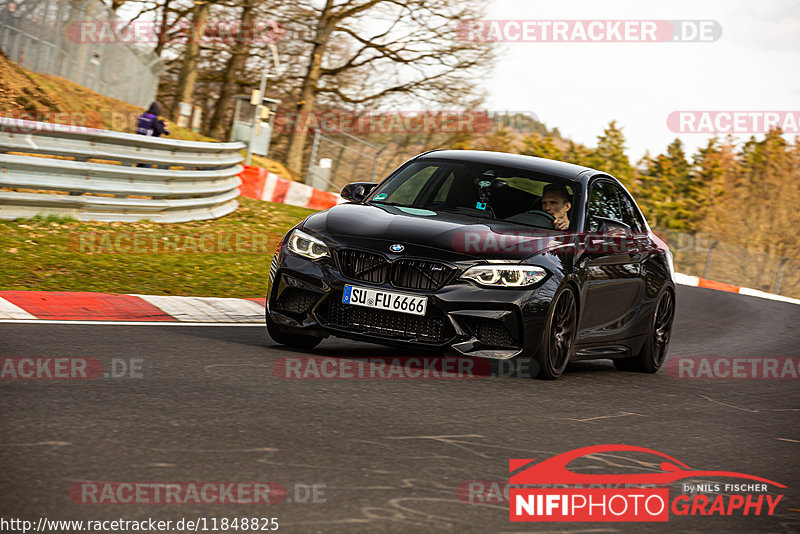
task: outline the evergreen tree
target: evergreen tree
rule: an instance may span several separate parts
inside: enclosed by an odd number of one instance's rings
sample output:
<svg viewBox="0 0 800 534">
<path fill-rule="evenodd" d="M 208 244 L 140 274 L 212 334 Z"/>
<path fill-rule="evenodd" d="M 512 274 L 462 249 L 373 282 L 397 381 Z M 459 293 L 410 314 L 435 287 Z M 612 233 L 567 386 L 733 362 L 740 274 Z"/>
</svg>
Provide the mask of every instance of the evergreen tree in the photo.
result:
<svg viewBox="0 0 800 534">
<path fill-rule="evenodd" d="M 630 189 L 634 186 L 635 173 L 625 152 L 625 139 L 621 128 L 617 126 L 616 121 L 611 121 L 608 127 L 604 131 L 603 135 L 598 137 L 598 146 L 593 150 L 589 159 L 590 166 L 609 173 L 619 179 L 624 185 Z"/>
<path fill-rule="evenodd" d="M 563 154 L 563 161 L 579 165 L 587 166 L 591 165 L 591 151 L 586 147 L 580 144 L 578 144 L 570 140 L 567 148 Z"/>
<path fill-rule="evenodd" d="M 697 214 L 695 229 L 705 225 L 699 222 L 706 220 L 715 202 L 720 202 L 729 190 L 733 189 L 737 181 L 737 161 L 733 141 L 730 137 L 723 142 L 715 138 L 710 139 L 704 148 L 700 148 L 693 158 L 693 179 L 689 193 L 696 204 Z"/>
<path fill-rule="evenodd" d="M 520 154 L 533 156 L 557 160 L 564 160 L 564 154 L 562 150 L 557 147 L 551 134 L 543 137 L 536 133 L 532 133 L 522 139 L 522 146 Z"/>
<path fill-rule="evenodd" d="M 651 225 L 666 229 L 692 232 L 698 219 L 698 203 L 692 195 L 695 189 L 688 162 L 681 141 L 677 139 L 668 146 L 667 153 L 653 158 L 648 155 L 640 161 L 641 169 L 636 189 L 636 196 L 646 207 L 646 215 Z"/>
<path fill-rule="evenodd" d="M 662 217 L 658 207 L 662 205 L 665 199 L 665 195 L 663 190 L 660 186 L 659 178 L 655 175 L 656 163 L 647 150 L 645 155 L 637 164 L 638 168 L 636 174 L 637 178 L 635 188 L 637 192 L 636 197 L 636 201 L 652 228 L 653 227 L 667 228 L 662 221 Z"/>
<path fill-rule="evenodd" d="M 769 132 L 761 142 L 751 138 L 743 147 L 739 155 L 739 175 L 733 183 L 733 190 L 726 193 L 726 197 L 716 208 L 723 216 L 718 218 L 721 224 L 720 231 L 729 239 L 749 248 L 780 256 L 800 256 L 800 232 L 797 225 L 797 207 L 800 202 L 800 154 L 797 143 L 789 145 L 778 128 Z"/>
</svg>

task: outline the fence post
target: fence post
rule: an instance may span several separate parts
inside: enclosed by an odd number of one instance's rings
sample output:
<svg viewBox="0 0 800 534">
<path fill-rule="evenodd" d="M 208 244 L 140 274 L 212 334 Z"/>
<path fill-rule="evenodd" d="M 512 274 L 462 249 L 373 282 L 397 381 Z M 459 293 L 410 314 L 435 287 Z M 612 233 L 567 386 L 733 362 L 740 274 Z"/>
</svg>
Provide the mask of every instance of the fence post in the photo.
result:
<svg viewBox="0 0 800 534">
<path fill-rule="evenodd" d="M 782 278 L 782 272 L 785 265 L 790 258 L 788 257 L 783 257 L 779 265 L 778 271 L 776 276 L 776 280 L 774 288 L 773 293 L 779 294 L 780 286 Z"/>
<path fill-rule="evenodd" d="M 717 240 L 711 246 L 708 251 L 707 260 L 703 277 L 705 278 L 709 278 L 710 274 L 711 265 L 713 252 L 715 248 L 719 243 Z"/>
<path fill-rule="evenodd" d="M 305 182 L 307 184 L 311 184 L 313 181 L 313 175 L 316 171 L 316 160 L 319 147 L 319 130 L 315 130 L 310 153 L 309 164 L 307 170 Z"/>
</svg>

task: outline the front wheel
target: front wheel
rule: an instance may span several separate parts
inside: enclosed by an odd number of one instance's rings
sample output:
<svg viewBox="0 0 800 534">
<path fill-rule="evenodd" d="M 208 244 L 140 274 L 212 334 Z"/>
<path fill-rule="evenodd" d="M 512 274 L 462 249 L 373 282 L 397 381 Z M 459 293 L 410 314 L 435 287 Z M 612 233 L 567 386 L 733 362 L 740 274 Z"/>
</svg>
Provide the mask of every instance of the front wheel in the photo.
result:
<svg viewBox="0 0 800 534">
<path fill-rule="evenodd" d="M 555 297 L 547 318 L 542 336 L 542 341 L 537 353 L 533 358 L 535 363 L 539 368 L 537 378 L 544 379 L 555 379 L 562 375 L 573 354 L 577 330 L 577 303 L 574 291 L 568 284 L 560 290 Z"/>
<path fill-rule="evenodd" d="M 322 340 L 322 338 L 304 334 L 292 334 L 282 331 L 277 324 L 271 320 L 267 311 L 265 320 L 268 333 L 271 338 L 276 342 L 282 345 L 295 348 L 309 350 L 317 346 Z"/>
<path fill-rule="evenodd" d="M 651 323 L 649 334 L 639 354 L 635 357 L 613 360 L 615 367 L 621 370 L 654 373 L 659 369 L 665 360 L 671 333 L 672 323 L 674 318 L 675 304 L 673 293 L 668 289 L 662 293 L 657 302 Z"/>
</svg>

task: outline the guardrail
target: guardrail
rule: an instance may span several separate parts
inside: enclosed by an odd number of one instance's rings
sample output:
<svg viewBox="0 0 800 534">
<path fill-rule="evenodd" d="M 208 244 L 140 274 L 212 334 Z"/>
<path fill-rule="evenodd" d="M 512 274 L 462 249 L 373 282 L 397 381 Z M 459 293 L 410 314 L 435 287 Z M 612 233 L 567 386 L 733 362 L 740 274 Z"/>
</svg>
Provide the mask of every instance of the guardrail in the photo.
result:
<svg viewBox="0 0 800 534">
<path fill-rule="evenodd" d="M 217 143 L 174 140 L 81 127 L 0 117 L 0 220 L 41 215 L 70 216 L 79 220 L 116 221 L 133 221 L 148 219 L 157 222 L 179 222 L 220 217 L 237 209 L 239 190 L 243 143 Z"/>
</svg>

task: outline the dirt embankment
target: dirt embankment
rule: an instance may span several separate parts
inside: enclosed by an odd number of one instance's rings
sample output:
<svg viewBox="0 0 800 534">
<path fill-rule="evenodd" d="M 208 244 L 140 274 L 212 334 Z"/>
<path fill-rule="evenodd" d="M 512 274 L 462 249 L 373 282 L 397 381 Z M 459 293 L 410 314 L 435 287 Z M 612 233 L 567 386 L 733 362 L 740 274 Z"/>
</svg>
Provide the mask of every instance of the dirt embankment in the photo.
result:
<svg viewBox="0 0 800 534">
<path fill-rule="evenodd" d="M 60 77 L 38 74 L 22 68 L 0 51 L 0 116 L 104 129 L 131 133 L 135 132 L 136 120 L 144 109 L 97 93 Z M 302 182 L 302 177 L 290 171 L 279 162 L 265 158 L 254 156 L 252 165 L 264 167 L 283 178 Z M 168 120 L 168 128 L 171 133 L 170 138 L 186 140 L 215 141 L 189 129 L 181 128 Z"/>
<path fill-rule="evenodd" d="M 135 132 L 136 120 L 144 109 L 97 93 L 60 77 L 38 74 L 21 67 L 0 52 L 0 116 L 66 124 L 133 133 Z M 194 140 L 212 140 L 188 129 L 178 128 L 175 124 L 169 123 L 172 138 Z"/>
<path fill-rule="evenodd" d="M 64 103 L 58 98 L 48 94 L 27 72 L 8 59 L 6 55 L 0 52 L 0 115 L 8 116 L 25 112 L 33 114 L 57 113 L 64 107 Z"/>
</svg>

